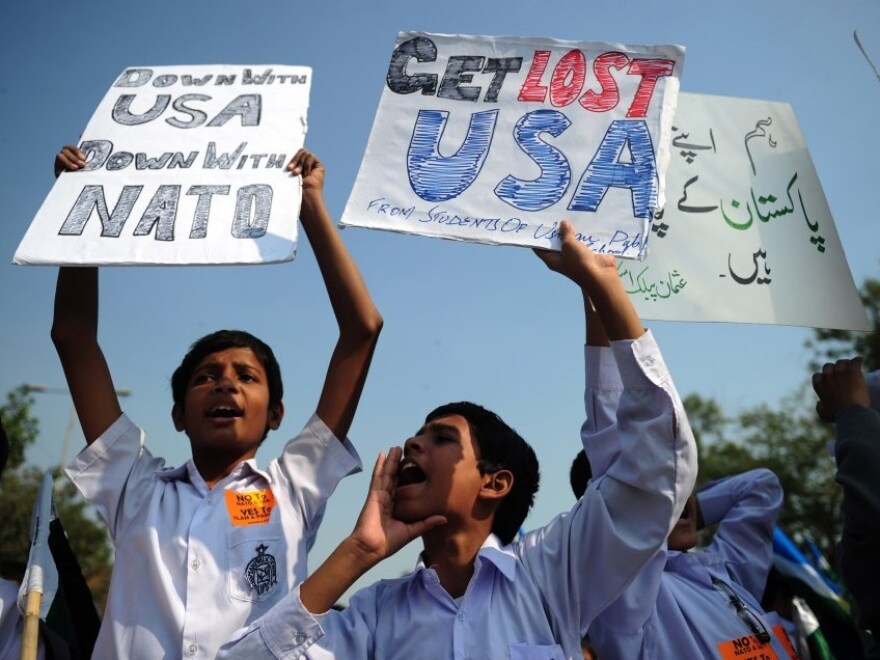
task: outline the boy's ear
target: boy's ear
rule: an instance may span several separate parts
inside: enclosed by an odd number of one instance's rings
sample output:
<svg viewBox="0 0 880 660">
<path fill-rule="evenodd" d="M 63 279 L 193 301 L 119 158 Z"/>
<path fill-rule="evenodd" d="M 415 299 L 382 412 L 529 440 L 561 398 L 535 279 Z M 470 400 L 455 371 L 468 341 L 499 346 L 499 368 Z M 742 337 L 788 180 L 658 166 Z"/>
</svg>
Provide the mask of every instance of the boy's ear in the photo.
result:
<svg viewBox="0 0 880 660">
<path fill-rule="evenodd" d="M 174 404 L 171 412 L 171 416 L 174 424 L 175 429 L 179 432 L 184 431 L 185 427 L 184 414 L 182 408 L 176 404 Z"/>
<path fill-rule="evenodd" d="M 268 428 L 272 430 L 276 430 L 280 427 L 284 414 L 284 407 L 282 402 L 280 402 L 274 406 L 270 406 L 268 413 Z"/>
<path fill-rule="evenodd" d="M 481 499 L 499 500 L 506 496 L 513 487 L 514 477 L 511 471 L 506 469 L 501 469 L 496 471 L 487 473 L 483 475 L 483 483 L 480 494 Z"/>
</svg>

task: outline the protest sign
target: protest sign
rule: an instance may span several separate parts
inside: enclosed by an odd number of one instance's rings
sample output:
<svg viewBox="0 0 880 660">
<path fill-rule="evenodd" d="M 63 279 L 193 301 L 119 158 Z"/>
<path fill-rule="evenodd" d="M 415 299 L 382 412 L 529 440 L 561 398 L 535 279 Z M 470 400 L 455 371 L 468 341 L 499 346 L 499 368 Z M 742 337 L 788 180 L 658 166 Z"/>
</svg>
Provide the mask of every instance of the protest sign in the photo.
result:
<svg viewBox="0 0 880 660">
<path fill-rule="evenodd" d="M 312 69 L 292 66 L 260 66 L 196 65 L 129 68 L 122 72 L 99 105 L 78 144 L 88 158 L 84 170 L 62 173 L 34 218 L 14 257 L 15 264 L 234 264 L 284 261 L 294 258 L 301 189 L 300 179 L 289 176 L 284 166 L 304 141 Z"/>
<path fill-rule="evenodd" d="M 791 106 L 785 103 L 681 93 L 672 133 L 672 155 L 667 178 L 668 203 L 652 224 L 649 254 L 643 262 L 619 262 L 619 272 L 642 318 L 658 320 L 746 322 L 857 330 L 871 329 L 845 257 L 828 204 Z"/>
<path fill-rule="evenodd" d="M 685 52 L 678 46 L 641 46 L 531 38 L 458 36 L 409 32 L 400 34 L 386 73 L 386 82 L 360 171 L 340 224 L 471 241 L 542 247 L 558 246 L 558 222 L 571 219 L 581 240 L 598 252 L 636 258 L 644 249 L 649 220 L 662 203 L 671 125 Z"/>
</svg>

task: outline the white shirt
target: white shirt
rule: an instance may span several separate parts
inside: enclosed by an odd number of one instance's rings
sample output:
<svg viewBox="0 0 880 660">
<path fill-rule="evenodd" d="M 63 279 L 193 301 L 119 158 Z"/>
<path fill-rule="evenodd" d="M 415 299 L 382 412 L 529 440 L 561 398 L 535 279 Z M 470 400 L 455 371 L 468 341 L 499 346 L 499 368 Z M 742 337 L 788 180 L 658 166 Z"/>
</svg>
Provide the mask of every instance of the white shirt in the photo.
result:
<svg viewBox="0 0 880 660">
<path fill-rule="evenodd" d="M 214 658 L 221 643 L 235 631 L 261 615 L 307 576 L 306 557 L 322 518 L 327 500 L 341 478 L 361 469 L 359 458 L 349 442 L 341 443 L 315 414 L 300 434 L 286 445 L 280 458 L 272 460 L 265 472 L 257 468 L 254 458 L 240 464 L 210 490 L 191 460 L 180 468 L 164 468 L 164 459 L 154 457 L 143 447 L 144 433 L 123 414 L 104 434 L 79 454 L 65 472 L 107 523 L 116 553 L 107 606 L 94 653 L 95 658 Z M 271 491 L 275 503 L 270 514 L 261 502 Z"/>
<path fill-rule="evenodd" d="M 785 660 L 789 657 L 773 628 L 775 621 L 765 616 L 759 603 L 773 558 L 772 533 L 782 502 L 782 491 L 776 476 L 767 469 L 759 469 L 708 484 L 696 495 L 706 525 L 720 523 L 712 542 L 705 550 L 686 553 L 660 549 L 619 598 L 594 621 L 588 632 L 600 658 L 721 658 L 723 649 L 734 652 L 733 643 L 753 634 L 748 624 L 738 615 L 725 588 L 713 585 L 713 578 L 722 580 L 751 613 L 753 625 L 772 634 L 770 645 L 779 660 Z M 582 430 L 582 437 L 594 478 L 599 477 L 612 465 L 620 448 L 614 414 L 623 386 L 610 350 L 587 346 L 585 356 L 588 386 L 585 395 L 585 405 L 590 412 Z M 748 651 L 741 647 L 740 660 L 772 656 L 765 651 Z"/>
<path fill-rule="evenodd" d="M 653 557 L 679 515 L 692 488 L 696 474 L 696 447 L 681 405 L 652 336 L 648 333 L 635 341 L 617 342 L 615 348 L 627 389 L 621 400 L 621 454 L 603 478 L 594 480 L 574 508 L 509 546 L 501 547 L 494 535 L 486 539 L 475 561 L 474 574 L 459 604 L 441 586 L 435 570 L 420 565 L 413 574 L 399 579 L 381 581 L 355 594 L 346 610 L 313 617 L 301 604 L 298 588 L 248 629 L 238 632 L 222 650 L 218 658 L 292 658 L 304 653 L 313 658 L 377 658 L 383 660 L 422 658 L 531 658 L 544 659 L 581 658 L 580 638 L 595 617 L 617 597 L 649 558 Z"/>
</svg>

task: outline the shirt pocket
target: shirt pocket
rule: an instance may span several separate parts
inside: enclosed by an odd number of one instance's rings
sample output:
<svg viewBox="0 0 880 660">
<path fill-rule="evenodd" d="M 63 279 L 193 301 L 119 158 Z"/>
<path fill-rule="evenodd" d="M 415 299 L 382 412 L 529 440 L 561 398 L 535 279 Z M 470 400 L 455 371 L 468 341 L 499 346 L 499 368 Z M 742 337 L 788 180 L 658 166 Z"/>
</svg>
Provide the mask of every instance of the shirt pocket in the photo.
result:
<svg viewBox="0 0 880 660">
<path fill-rule="evenodd" d="M 566 660 L 566 657 L 561 646 L 555 644 L 551 645 L 543 645 L 523 643 L 518 643 L 509 646 L 510 660 Z"/>
<path fill-rule="evenodd" d="M 281 526 L 278 522 L 234 528 L 227 531 L 228 585 L 230 598 L 246 602 L 261 602 L 274 597 L 279 593 L 279 575 L 284 582 L 286 553 Z"/>
</svg>

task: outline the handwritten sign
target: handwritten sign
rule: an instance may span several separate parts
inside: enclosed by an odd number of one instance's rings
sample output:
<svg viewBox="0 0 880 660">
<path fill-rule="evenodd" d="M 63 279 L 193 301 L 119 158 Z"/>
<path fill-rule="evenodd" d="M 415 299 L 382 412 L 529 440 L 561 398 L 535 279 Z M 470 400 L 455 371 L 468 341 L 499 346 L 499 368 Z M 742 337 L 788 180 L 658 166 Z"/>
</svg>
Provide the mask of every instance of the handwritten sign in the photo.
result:
<svg viewBox="0 0 880 660">
<path fill-rule="evenodd" d="M 684 53 L 678 46 L 630 46 L 530 38 L 457 36 L 409 32 L 400 34 L 386 71 L 386 82 L 361 168 L 340 224 L 486 243 L 558 248 L 558 222 L 572 219 L 581 240 L 600 252 L 635 258 L 644 250 L 651 217 L 662 203 L 670 133 Z"/>
<path fill-rule="evenodd" d="M 661 320 L 745 322 L 857 330 L 871 329 L 852 278 L 832 216 L 791 106 L 783 103 L 681 93 L 672 133 L 672 157 L 668 173 L 668 202 L 651 227 L 650 249 L 645 262 L 619 262 L 619 272 L 642 318 Z"/>
<path fill-rule="evenodd" d="M 300 181 L 286 173 L 285 165 L 304 141 L 311 72 L 306 66 L 197 66 L 133 67 L 122 72 L 99 105 L 83 135 L 80 145 L 88 160 L 84 170 L 62 173 L 32 222 L 15 255 L 15 264 L 232 264 L 282 261 L 294 258 L 298 212 L 301 196 Z"/>
</svg>

